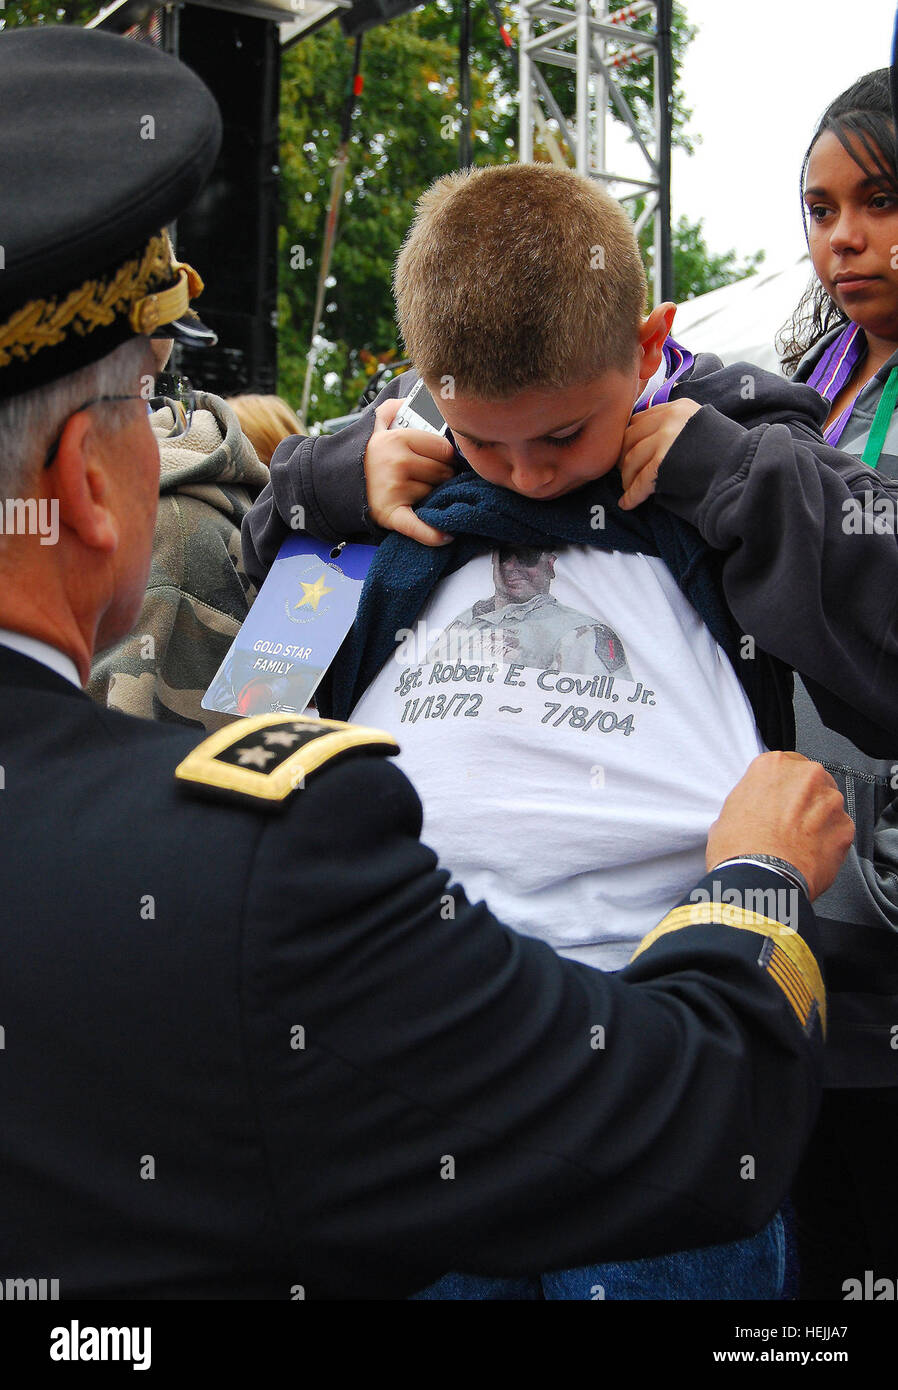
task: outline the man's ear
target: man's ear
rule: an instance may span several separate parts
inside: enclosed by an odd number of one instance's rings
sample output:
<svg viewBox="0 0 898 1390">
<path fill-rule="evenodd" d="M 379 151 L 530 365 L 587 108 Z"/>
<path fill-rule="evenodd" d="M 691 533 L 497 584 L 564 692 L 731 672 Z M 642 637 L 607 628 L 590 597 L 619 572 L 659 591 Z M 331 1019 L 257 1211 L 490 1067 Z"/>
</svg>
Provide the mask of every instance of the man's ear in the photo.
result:
<svg viewBox="0 0 898 1390">
<path fill-rule="evenodd" d="M 87 411 L 81 411 L 70 416 L 63 430 L 52 465 L 43 475 L 46 490 L 58 498 L 61 523 L 75 533 L 81 542 L 89 548 L 109 553 L 115 552 L 119 541 L 119 526 L 112 503 L 112 491 L 105 453 L 96 448 L 96 434 Z"/>
<path fill-rule="evenodd" d="M 673 302 L 664 302 L 657 306 L 642 323 L 639 332 L 640 351 L 638 377 L 644 382 L 649 380 L 661 364 L 664 344 L 671 331 L 677 307 Z"/>
</svg>

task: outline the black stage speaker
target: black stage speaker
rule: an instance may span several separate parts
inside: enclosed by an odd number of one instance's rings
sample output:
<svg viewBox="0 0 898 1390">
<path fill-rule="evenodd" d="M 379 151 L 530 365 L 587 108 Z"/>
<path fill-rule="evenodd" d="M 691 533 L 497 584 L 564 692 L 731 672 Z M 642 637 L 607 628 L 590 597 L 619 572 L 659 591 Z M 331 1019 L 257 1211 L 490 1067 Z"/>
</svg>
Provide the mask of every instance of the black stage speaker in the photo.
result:
<svg viewBox="0 0 898 1390">
<path fill-rule="evenodd" d="M 206 82 L 222 109 L 223 144 L 215 169 L 196 201 L 176 222 L 177 254 L 196 268 L 206 285 L 195 307 L 202 318 L 219 336 L 216 348 L 183 350 L 177 363 L 198 387 L 225 396 L 248 392 L 275 393 L 277 376 L 276 320 L 279 132 L 278 120 L 280 63 L 278 26 L 266 20 L 187 4 L 179 13 L 177 48 L 180 58 Z"/>
</svg>

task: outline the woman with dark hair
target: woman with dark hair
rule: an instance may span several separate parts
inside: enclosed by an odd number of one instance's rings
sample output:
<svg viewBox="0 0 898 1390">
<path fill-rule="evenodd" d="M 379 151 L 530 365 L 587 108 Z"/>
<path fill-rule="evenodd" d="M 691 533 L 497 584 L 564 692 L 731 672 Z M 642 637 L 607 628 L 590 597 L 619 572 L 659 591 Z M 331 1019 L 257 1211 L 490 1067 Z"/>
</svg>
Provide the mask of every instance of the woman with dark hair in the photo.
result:
<svg viewBox="0 0 898 1390">
<path fill-rule="evenodd" d="M 892 1166 L 898 1135 L 898 737 L 894 763 L 876 762 L 822 725 L 802 685 L 796 691 L 797 748 L 835 773 L 857 827 L 855 844 L 833 887 L 815 904 L 824 934 L 830 1013 L 826 1089 L 818 1125 L 797 1180 L 795 1191 L 803 1298 L 860 1297 L 867 1270 L 874 1278 L 892 1273 L 898 1248 L 898 1188 Z M 829 404 L 823 438 L 889 479 L 898 475 L 898 172 L 888 69 L 865 75 L 831 104 L 819 123 L 803 163 L 801 185 L 807 239 L 816 276 L 781 339 L 784 366 L 797 381 L 813 386 Z M 890 521 L 880 512 L 877 527 Z"/>
<path fill-rule="evenodd" d="M 779 341 L 785 370 L 805 399 L 803 408 L 819 421 L 826 443 L 813 428 L 783 430 L 776 414 L 758 431 L 718 421 L 716 451 L 691 449 L 690 423 L 672 418 L 673 404 L 658 405 L 630 421 L 620 462 L 627 510 L 650 498 L 695 525 L 707 543 L 725 554 L 724 582 L 731 609 L 765 649 L 802 672 L 827 725 L 850 731 L 851 740 L 875 757 L 892 759 L 898 751 L 898 483 L 898 288 L 898 179 L 888 69 L 864 76 L 832 103 L 820 120 L 801 167 L 802 209 L 815 277 Z M 755 369 L 745 363 L 744 398 L 752 398 Z"/>
<path fill-rule="evenodd" d="M 898 652 L 898 171 L 888 69 L 860 78 L 829 106 L 816 128 L 801 169 L 802 209 L 815 278 L 780 338 L 785 371 L 822 397 L 819 417 L 826 444 L 782 429 L 766 452 L 738 426 L 721 422 L 717 457 L 710 460 L 689 449 L 689 424 L 668 454 L 645 447 L 646 426 L 663 433 L 665 405 L 644 414 L 625 437 L 621 468 L 627 501 L 634 506 L 649 495 L 694 524 L 739 575 L 728 596 L 746 631 L 808 675 L 796 684 L 797 748 L 833 773 L 856 825 L 855 842 L 833 887 L 814 903 L 825 947 L 828 1008 L 826 1087 L 819 1122 L 795 1187 L 802 1298 L 863 1297 L 867 1273 L 892 1279 L 898 1248 L 898 1187 L 892 1167 L 898 1144 Z M 859 688 L 861 673 L 869 695 L 876 694 L 880 729 L 871 731 Z M 842 737 L 823 725 L 816 709 L 851 737 Z M 827 707 L 828 692 L 839 690 L 844 703 Z"/>
<path fill-rule="evenodd" d="M 816 277 L 802 299 L 789 326 L 780 335 L 784 371 L 816 388 L 832 406 L 824 430 L 826 441 L 854 453 L 849 443 L 870 432 L 870 407 L 874 416 L 888 382 L 898 380 L 898 365 L 884 369 L 898 349 L 898 174 L 888 68 L 864 76 L 832 103 L 822 117 L 804 159 L 801 175 L 802 205 L 806 234 Z M 879 463 L 884 447 L 880 429 L 873 444 L 864 444 L 865 462 Z M 886 476 L 894 476 L 898 467 L 887 469 Z M 895 404 L 891 391 L 885 401 Z"/>
</svg>

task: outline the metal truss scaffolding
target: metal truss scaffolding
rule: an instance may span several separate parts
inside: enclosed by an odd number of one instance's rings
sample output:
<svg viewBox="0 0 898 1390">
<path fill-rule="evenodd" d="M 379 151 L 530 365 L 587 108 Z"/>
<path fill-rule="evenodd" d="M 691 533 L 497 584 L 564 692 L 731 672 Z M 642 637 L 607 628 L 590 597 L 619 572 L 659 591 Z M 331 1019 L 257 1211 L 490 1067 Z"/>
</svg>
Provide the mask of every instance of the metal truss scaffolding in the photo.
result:
<svg viewBox="0 0 898 1390">
<path fill-rule="evenodd" d="M 671 73 L 670 44 L 671 0 L 642 0 L 611 12 L 608 0 L 519 0 L 519 157 L 522 162 L 533 161 L 534 132 L 538 132 L 553 159 L 562 160 L 549 119 L 554 119 L 574 159 L 577 173 L 600 180 L 622 203 L 645 196 L 647 202 L 635 225 L 638 233 L 650 218 L 654 219 L 654 302 L 673 297 L 670 237 L 670 129 Z M 653 129 L 647 142 L 620 87 L 618 77 L 627 64 L 643 60 L 652 54 L 654 75 Z M 614 105 L 645 161 L 641 177 L 615 173 L 607 165 L 605 132 L 609 101 Z M 545 70 L 555 67 L 574 71 L 576 103 L 573 123 L 563 115 L 550 87 Z M 642 32 L 628 26 L 649 12 L 655 16 L 654 33 Z"/>
</svg>

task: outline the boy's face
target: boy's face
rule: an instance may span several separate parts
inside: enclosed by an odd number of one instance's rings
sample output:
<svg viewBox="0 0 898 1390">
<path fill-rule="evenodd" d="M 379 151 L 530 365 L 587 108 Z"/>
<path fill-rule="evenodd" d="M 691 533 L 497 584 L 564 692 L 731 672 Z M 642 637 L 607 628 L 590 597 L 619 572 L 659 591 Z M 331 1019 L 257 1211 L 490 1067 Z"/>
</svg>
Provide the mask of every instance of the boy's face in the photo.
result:
<svg viewBox="0 0 898 1390">
<path fill-rule="evenodd" d="M 611 369 L 585 384 L 559 389 L 530 388 L 507 400 L 486 402 L 457 395 L 451 400 L 439 400 L 440 410 L 452 430 L 457 445 L 475 472 L 489 481 L 537 500 L 548 500 L 578 488 L 608 472 L 618 460 L 624 433 L 639 389 L 635 372 L 625 375 Z"/>
<path fill-rule="evenodd" d="M 608 369 L 588 382 L 561 388 L 533 387 L 500 401 L 485 401 L 459 395 L 444 400 L 439 387 L 430 387 L 461 451 L 474 471 L 489 481 L 537 500 L 551 500 L 607 474 L 619 460 L 624 434 L 638 394 L 660 364 L 664 344 L 676 309 L 671 303 L 658 306 L 640 327 L 638 352 L 631 370 Z"/>
</svg>

